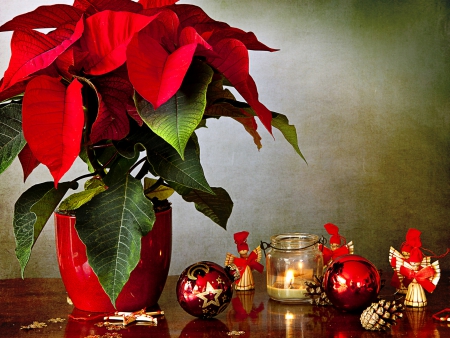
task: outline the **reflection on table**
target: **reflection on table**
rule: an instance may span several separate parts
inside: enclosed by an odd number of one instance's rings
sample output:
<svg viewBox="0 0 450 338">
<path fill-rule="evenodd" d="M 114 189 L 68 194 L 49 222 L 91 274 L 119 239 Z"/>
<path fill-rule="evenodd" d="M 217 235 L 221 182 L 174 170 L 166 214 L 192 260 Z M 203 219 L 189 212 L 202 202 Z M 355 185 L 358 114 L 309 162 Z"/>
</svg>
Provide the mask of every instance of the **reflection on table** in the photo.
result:
<svg viewBox="0 0 450 338">
<path fill-rule="evenodd" d="M 160 309 L 165 312 L 164 316 L 159 316 L 157 326 L 133 323 L 120 330 L 109 330 L 104 326 L 99 328 L 105 314 L 86 313 L 76 309 L 66 301 L 66 292 L 60 279 L 0 280 L 0 331 L 4 337 L 87 337 L 91 338 L 108 337 L 160 337 L 272 337 L 380 337 L 383 333 L 367 331 L 360 324 L 360 313 L 345 313 L 337 310 L 331 306 L 314 306 L 307 304 L 291 304 L 274 301 L 268 297 L 265 287 L 265 276 L 255 273 L 256 290 L 235 292 L 228 308 L 214 319 L 202 320 L 189 315 L 177 304 L 175 288 L 178 276 L 170 276 L 158 305 L 154 310 Z M 440 322 L 432 319 L 432 314 L 449 307 L 450 292 L 449 273 L 444 274 L 434 293 L 428 296 L 428 306 L 424 308 L 406 308 L 402 319 L 397 320 L 397 325 L 393 326 L 388 335 L 392 337 L 450 337 L 450 322 Z M 20 327 L 30 324 L 34 321 L 43 322 L 48 326 L 39 329 L 21 330 Z M 387 285 L 380 294 L 383 298 L 392 297 L 395 290 Z M 47 321 L 52 318 L 62 318 L 66 320 L 61 323 L 52 323 Z"/>
</svg>

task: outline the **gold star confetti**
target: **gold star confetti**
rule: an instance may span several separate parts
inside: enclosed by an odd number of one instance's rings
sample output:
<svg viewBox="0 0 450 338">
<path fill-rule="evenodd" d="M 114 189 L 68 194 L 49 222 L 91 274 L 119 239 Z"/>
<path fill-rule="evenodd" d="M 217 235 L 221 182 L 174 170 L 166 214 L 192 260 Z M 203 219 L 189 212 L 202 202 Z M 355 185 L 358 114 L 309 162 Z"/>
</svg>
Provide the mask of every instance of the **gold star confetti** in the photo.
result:
<svg viewBox="0 0 450 338">
<path fill-rule="evenodd" d="M 122 335 L 118 333 L 114 332 L 115 333 L 107 333 L 104 335 L 91 335 L 84 337 L 87 338 L 122 338 Z"/>
<path fill-rule="evenodd" d="M 48 320 L 48 322 L 55 323 L 61 323 L 65 321 L 65 319 L 61 318 L 52 318 Z"/>
<path fill-rule="evenodd" d="M 47 324 L 43 322 L 34 321 L 33 323 L 26 326 L 21 326 L 21 329 L 29 330 L 30 329 L 38 329 L 43 328 L 47 326 Z"/>
<path fill-rule="evenodd" d="M 98 327 L 105 327 L 107 330 L 112 331 L 118 331 L 126 328 L 125 327 L 125 326 L 120 323 L 103 322 L 100 322 L 93 324 Z"/>
</svg>

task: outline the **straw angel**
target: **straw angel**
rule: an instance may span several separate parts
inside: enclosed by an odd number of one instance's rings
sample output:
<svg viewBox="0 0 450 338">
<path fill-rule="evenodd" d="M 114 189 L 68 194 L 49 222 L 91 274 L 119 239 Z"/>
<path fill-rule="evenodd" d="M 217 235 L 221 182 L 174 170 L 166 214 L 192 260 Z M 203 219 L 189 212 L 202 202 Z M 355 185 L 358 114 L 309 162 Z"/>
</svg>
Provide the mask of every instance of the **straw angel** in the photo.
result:
<svg viewBox="0 0 450 338">
<path fill-rule="evenodd" d="M 330 248 L 327 247 L 321 244 L 319 245 L 319 249 L 322 250 L 324 267 L 328 265 L 336 258 L 343 255 L 350 254 L 354 254 L 354 246 L 352 241 L 346 243 L 346 238 L 339 234 L 339 228 L 335 225 L 331 223 L 324 224 L 324 227 L 330 236 L 331 235 L 329 242 L 330 242 Z"/>
<path fill-rule="evenodd" d="M 430 264 L 422 265 L 424 258 L 422 251 L 417 247 L 411 249 L 410 255 L 408 261 L 405 260 L 403 255 L 391 246 L 390 251 L 390 259 L 395 258 L 396 265 L 395 270 L 401 283 L 405 279 L 411 280 L 407 288 L 405 300 L 405 305 L 412 307 L 424 307 L 427 305 L 427 301 L 425 291 L 432 293 L 435 289 L 440 277 L 440 272 L 439 261 L 436 261 Z"/>
<path fill-rule="evenodd" d="M 397 257 L 402 258 L 405 262 L 409 262 L 410 255 L 411 251 L 415 248 L 421 249 L 422 245 L 420 237 L 421 233 L 420 231 L 414 228 L 410 228 L 407 232 L 405 241 L 400 247 L 400 252 L 395 250 L 391 250 L 389 256 L 389 261 L 392 268 L 396 271 L 396 263 Z M 392 286 L 396 287 L 398 293 L 403 294 L 407 293 L 408 286 L 411 281 L 408 277 L 403 277 L 401 281 L 397 273 L 394 273 L 391 282 Z M 422 268 L 430 265 L 430 257 L 425 256 L 420 264 Z"/>
<path fill-rule="evenodd" d="M 234 233 L 234 239 L 237 246 L 237 250 L 239 254 L 239 258 L 229 253 L 227 253 L 225 261 L 225 266 L 233 263 L 237 266 L 240 273 L 240 278 L 235 283 L 235 290 L 253 290 L 255 287 L 252 270 L 256 270 L 261 273 L 265 267 L 260 263 L 262 256 L 261 248 L 259 246 L 249 253 L 249 247 L 247 243 L 247 239 L 249 232 L 245 231 Z"/>
</svg>

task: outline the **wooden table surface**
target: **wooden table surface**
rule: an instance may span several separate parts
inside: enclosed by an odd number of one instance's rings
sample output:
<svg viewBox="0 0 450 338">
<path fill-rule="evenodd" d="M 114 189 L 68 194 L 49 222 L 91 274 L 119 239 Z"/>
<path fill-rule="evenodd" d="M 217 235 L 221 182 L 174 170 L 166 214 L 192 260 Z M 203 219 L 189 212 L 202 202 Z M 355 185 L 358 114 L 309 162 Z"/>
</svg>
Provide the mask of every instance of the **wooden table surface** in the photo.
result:
<svg viewBox="0 0 450 338">
<path fill-rule="evenodd" d="M 352 337 L 450 337 L 450 322 L 440 322 L 433 320 L 432 314 L 450 307 L 450 290 L 449 273 L 444 273 L 434 293 L 427 294 L 428 306 L 422 309 L 410 308 L 405 309 L 403 318 L 398 320 L 396 325 L 386 333 L 375 331 L 366 331 L 360 324 L 360 313 L 345 313 L 337 310 L 331 306 L 291 305 L 270 300 L 265 289 L 265 276 L 255 273 L 256 289 L 253 293 L 242 293 L 234 292 L 233 301 L 224 312 L 213 319 L 205 320 L 195 318 L 185 312 L 177 303 L 175 289 L 178 276 L 170 276 L 159 303 L 160 308 L 165 311 L 165 316 L 159 319 L 157 326 L 147 326 L 132 324 L 119 331 L 109 331 L 95 324 L 103 320 L 93 314 L 81 313 L 66 301 L 66 292 L 60 279 L 20 279 L 0 280 L 0 337 L 124 337 L 215 337 L 337 337 L 341 338 Z M 35 321 L 44 322 L 48 325 L 44 328 L 25 330 L 20 328 Z M 380 296 L 386 299 L 392 299 L 393 289 L 387 286 L 382 289 Z M 63 318 L 64 322 L 52 323 L 47 321 L 53 318 Z M 288 312 L 294 315 L 293 319 L 287 322 L 284 315 Z M 87 315 L 92 320 L 86 321 L 73 320 Z M 241 331 L 241 335 L 230 335 L 233 331 Z"/>
</svg>

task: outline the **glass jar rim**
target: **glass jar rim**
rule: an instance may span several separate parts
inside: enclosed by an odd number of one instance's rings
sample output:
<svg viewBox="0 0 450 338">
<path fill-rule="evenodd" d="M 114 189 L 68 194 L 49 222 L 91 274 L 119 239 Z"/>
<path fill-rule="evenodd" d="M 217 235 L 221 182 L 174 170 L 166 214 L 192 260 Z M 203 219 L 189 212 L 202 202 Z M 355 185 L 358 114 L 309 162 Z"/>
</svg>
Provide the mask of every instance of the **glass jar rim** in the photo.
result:
<svg viewBox="0 0 450 338">
<path fill-rule="evenodd" d="M 284 250 L 295 249 L 299 250 L 304 249 L 314 249 L 315 245 L 321 243 L 318 235 L 306 233 L 295 233 L 284 233 L 271 236 L 271 240 L 270 247 L 274 249 Z"/>
<path fill-rule="evenodd" d="M 278 234 L 271 236 L 271 242 L 288 241 L 296 241 L 300 240 L 305 241 L 317 241 L 319 240 L 319 236 L 314 234 L 306 233 L 295 232 L 291 233 L 284 233 Z"/>
</svg>

